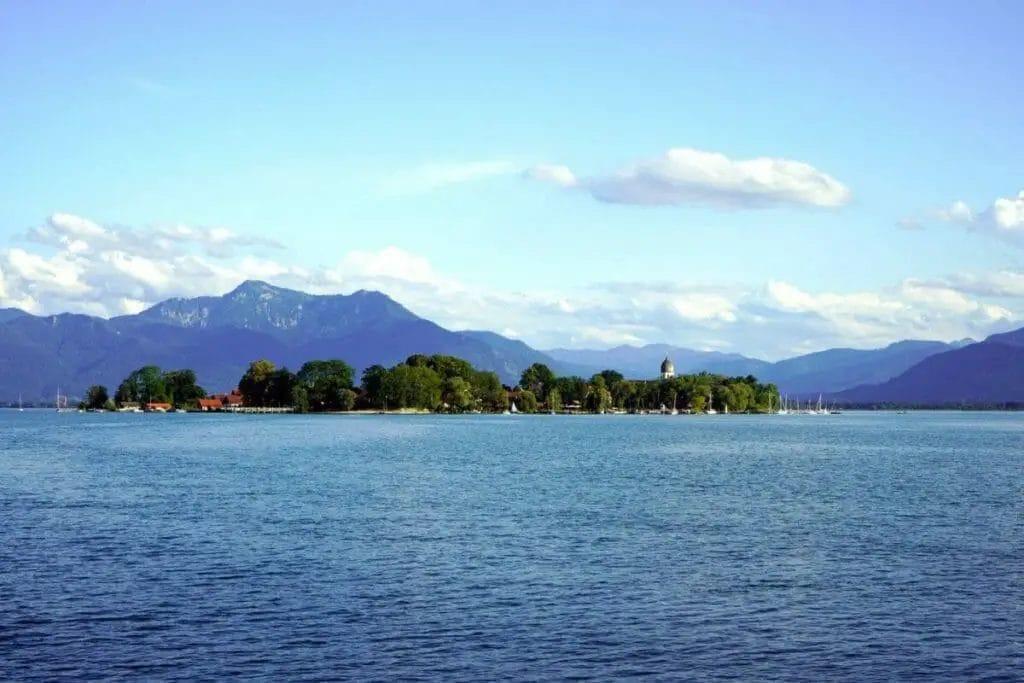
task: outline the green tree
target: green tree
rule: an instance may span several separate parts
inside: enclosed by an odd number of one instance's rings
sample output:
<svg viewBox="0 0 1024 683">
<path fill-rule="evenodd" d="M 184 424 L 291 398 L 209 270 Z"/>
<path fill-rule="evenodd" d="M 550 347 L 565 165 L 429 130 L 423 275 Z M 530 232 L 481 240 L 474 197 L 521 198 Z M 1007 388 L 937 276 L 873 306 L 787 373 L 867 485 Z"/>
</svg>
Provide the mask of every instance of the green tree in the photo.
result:
<svg viewBox="0 0 1024 683">
<path fill-rule="evenodd" d="M 536 396 L 532 391 L 526 389 L 522 389 L 514 394 L 513 399 L 519 411 L 525 413 L 534 413 L 537 411 L 538 403 Z"/>
<path fill-rule="evenodd" d="M 475 371 L 471 379 L 471 383 L 474 399 L 482 411 L 502 412 L 508 408 L 508 394 L 496 373 L 488 371 Z"/>
<path fill-rule="evenodd" d="M 470 384 L 460 376 L 453 376 L 444 380 L 443 395 L 443 402 L 448 405 L 448 410 L 455 412 L 463 412 L 471 408 L 473 404 L 472 388 Z"/>
<path fill-rule="evenodd" d="M 571 403 L 578 402 L 582 404 L 586 397 L 587 389 L 587 385 L 583 378 L 576 376 L 569 376 L 567 377 L 561 377 L 556 380 L 556 385 L 564 403 Z"/>
<path fill-rule="evenodd" d="M 413 354 L 406 359 L 405 364 L 411 367 L 420 367 L 425 366 L 429 367 L 431 358 L 424 354 Z"/>
<path fill-rule="evenodd" d="M 107 388 L 101 385 L 94 385 L 89 387 L 86 393 L 85 404 L 85 408 L 95 410 L 105 409 L 106 405 L 109 400 L 109 396 Z"/>
<path fill-rule="evenodd" d="M 364 370 L 362 377 L 361 384 L 364 394 L 364 400 L 369 407 L 380 408 L 384 407 L 385 398 L 384 391 L 386 379 L 389 373 L 388 369 L 381 365 L 372 365 Z"/>
<path fill-rule="evenodd" d="M 293 406 L 294 390 L 298 383 L 297 376 L 286 368 L 281 368 L 271 372 L 267 379 L 263 405 L 271 407 L 286 407 Z"/>
<path fill-rule="evenodd" d="M 435 354 L 429 358 L 428 367 L 432 368 L 444 381 L 454 377 L 459 377 L 471 384 L 475 370 L 469 362 L 457 357 L 448 355 Z"/>
<path fill-rule="evenodd" d="M 606 387 L 604 378 L 600 375 L 595 375 L 592 380 L 586 399 L 587 408 L 592 412 L 599 413 L 604 413 L 611 406 L 612 400 L 611 394 Z"/>
<path fill-rule="evenodd" d="M 250 363 L 249 367 L 238 383 L 239 390 L 243 397 L 244 405 L 261 407 L 269 405 L 270 397 L 269 393 L 271 377 L 276 371 L 275 365 L 270 360 L 262 359 Z"/>
<path fill-rule="evenodd" d="M 118 403 L 170 402 L 170 398 L 163 374 L 159 367 L 150 365 L 138 369 L 132 372 L 119 386 L 115 396 Z"/>
<path fill-rule="evenodd" d="M 199 399 L 206 396 L 205 390 L 197 384 L 196 373 L 190 369 L 182 369 L 165 372 L 162 377 L 171 402 L 176 408 L 197 407 Z"/>
<path fill-rule="evenodd" d="M 555 386 L 556 376 L 550 368 L 542 363 L 534 363 L 523 372 L 520 379 L 519 386 L 523 389 L 532 392 L 535 396 L 546 397 L 548 391 Z"/>
<path fill-rule="evenodd" d="M 561 395 L 556 385 L 548 394 L 547 405 L 549 411 L 558 412 L 562 410 Z"/>
<path fill-rule="evenodd" d="M 310 405 L 308 391 L 306 387 L 298 381 L 292 388 L 291 405 L 294 411 L 298 413 L 305 413 L 310 411 Z"/>
<path fill-rule="evenodd" d="M 624 376 L 620 372 L 610 369 L 606 369 L 599 373 L 604 379 L 606 387 L 611 391 L 613 391 L 616 385 L 624 380 Z"/>
<path fill-rule="evenodd" d="M 407 408 L 436 409 L 441 403 L 442 381 L 435 371 L 425 365 L 412 366 L 401 364 L 388 371 L 383 384 L 383 390 L 388 406 L 396 408 Z"/>
<path fill-rule="evenodd" d="M 356 392 L 351 388 L 343 391 L 340 397 L 340 410 L 347 411 L 352 410 L 356 404 L 357 396 Z"/>
<path fill-rule="evenodd" d="M 351 391 L 354 371 L 346 362 L 337 359 L 310 361 L 304 364 L 297 375 L 297 381 L 305 389 L 309 409 L 316 411 L 334 411 L 351 409 L 344 407 L 347 400 L 346 394 Z"/>
</svg>

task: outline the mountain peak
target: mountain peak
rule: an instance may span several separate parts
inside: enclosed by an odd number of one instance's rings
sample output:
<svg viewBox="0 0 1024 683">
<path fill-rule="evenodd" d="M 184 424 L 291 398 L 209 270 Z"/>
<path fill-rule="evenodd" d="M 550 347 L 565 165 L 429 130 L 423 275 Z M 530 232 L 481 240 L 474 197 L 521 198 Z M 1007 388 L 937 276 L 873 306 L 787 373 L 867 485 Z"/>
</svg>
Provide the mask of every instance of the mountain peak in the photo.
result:
<svg viewBox="0 0 1024 683">
<path fill-rule="evenodd" d="M 230 297 L 238 295 L 250 295 L 254 294 L 259 295 L 267 293 L 275 294 L 287 292 L 291 293 L 295 290 L 290 290 L 276 286 L 261 280 L 250 279 L 244 281 L 228 293 L 226 296 Z"/>
</svg>

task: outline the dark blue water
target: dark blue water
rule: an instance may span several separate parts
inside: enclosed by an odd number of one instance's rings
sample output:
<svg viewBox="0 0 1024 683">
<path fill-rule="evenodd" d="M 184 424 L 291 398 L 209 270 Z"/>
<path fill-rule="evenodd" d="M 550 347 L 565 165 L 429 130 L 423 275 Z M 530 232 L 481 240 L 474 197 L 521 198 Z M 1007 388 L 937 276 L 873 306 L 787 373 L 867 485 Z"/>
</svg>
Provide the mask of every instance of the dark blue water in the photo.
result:
<svg viewBox="0 0 1024 683">
<path fill-rule="evenodd" d="M 1024 414 L 847 415 L 830 417 L 346 417 L 63 414 L 0 412 L 0 678 L 20 681 L 50 679 L 355 679 L 468 680 L 651 677 L 668 679 L 825 680 L 1009 680 L 1021 677 L 1024 654 Z"/>
</svg>

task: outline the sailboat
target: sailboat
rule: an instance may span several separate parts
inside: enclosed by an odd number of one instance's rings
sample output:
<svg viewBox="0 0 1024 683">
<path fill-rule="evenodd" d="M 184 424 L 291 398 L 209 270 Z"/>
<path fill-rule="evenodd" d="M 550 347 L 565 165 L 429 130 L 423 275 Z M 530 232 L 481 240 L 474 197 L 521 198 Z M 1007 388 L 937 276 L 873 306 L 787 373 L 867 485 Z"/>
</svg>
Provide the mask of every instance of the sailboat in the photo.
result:
<svg viewBox="0 0 1024 683">
<path fill-rule="evenodd" d="M 18 407 L 19 412 L 24 412 L 24 410 L 22 402 L 22 396 L 23 395 L 19 394 L 19 409 Z"/>
<path fill-rule="evenodd" d="M 776 414 L 783 415 L 789 415 L 788 406 L 788 401 L 786 397 L 783 397 L 781 405 Z"/>
<path fill-rule="evenodd" d="M 709 392 L 707 408 L 705 412 L 709 415 L 714 415 L 718 413 L 713 407 L 713 397 Z"/>
<path fill-rule="evenodd" d="M 514 414 L 519 413 L 519 411 L 514 401 L 511 402 L 510 410 L 510 414 Z"/>
<path fill-rule="evenodd" d="M 820 393 L 819 395 L 816 410 L 817 414 L 825 415 L 831 414 L 827 406 L 823 405 L 822 399 L 822 395 Z"/>
</svg>

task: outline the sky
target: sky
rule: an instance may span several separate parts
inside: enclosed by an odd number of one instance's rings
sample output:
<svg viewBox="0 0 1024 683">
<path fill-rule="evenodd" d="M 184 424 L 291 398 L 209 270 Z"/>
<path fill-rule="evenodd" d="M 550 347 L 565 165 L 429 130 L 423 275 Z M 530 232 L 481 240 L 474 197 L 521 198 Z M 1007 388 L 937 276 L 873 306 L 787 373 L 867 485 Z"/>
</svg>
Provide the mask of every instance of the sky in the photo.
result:
<svg viewBox="0 0 1024 683">
<path fill-rule="evenodd" d="M 659 342 L 773 359 L 836 346 L 872 348 L 905 338 L 954 340 L 1024 327 L 1024 170 L 1023 5 L 1013 2 L 680 2 L 145 2 L 0 3 L 0 305 L 45 314 L 68 311 L 107 316 L 136 312 L 167 297 L 225 293 L 247 278 L 322 294 L 380 289 L 417 313 L 452 329 L 489 329 L 541 347 L 595 348 Z"/>
</svg>

